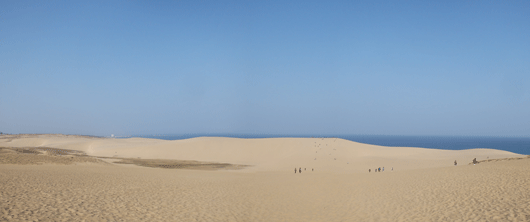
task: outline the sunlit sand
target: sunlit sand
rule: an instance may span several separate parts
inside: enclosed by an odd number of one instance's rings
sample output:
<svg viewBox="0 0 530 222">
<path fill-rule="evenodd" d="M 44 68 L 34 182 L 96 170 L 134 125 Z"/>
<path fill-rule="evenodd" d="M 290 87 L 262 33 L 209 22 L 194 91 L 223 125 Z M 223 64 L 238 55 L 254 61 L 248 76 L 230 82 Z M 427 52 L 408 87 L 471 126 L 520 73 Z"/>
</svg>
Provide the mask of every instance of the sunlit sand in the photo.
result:
<svg viewBox="0 0 530 222">
<path fill-rule="evenodd" d="M 469 221 L 530 221 L 530 157 L 505 151 L 489 149 L 474 149 L 457 151 L 400 147 L 386 147 L 363 144 L 335 138 L 296 138 L 246 139 L 205 137 L 174 141 L 141 138 L 121 139 L 57 135 L 2 135 L 0 142 L 0 220 L 34 220 L 99 221 L 103 220 L 144 221 Z M 374 173 L 380 166 L 385 171 Z M 470 164 L 475 157 L 479 164 Z M 303 172 L 294 172 L 295 167 Z"/>
</svg>

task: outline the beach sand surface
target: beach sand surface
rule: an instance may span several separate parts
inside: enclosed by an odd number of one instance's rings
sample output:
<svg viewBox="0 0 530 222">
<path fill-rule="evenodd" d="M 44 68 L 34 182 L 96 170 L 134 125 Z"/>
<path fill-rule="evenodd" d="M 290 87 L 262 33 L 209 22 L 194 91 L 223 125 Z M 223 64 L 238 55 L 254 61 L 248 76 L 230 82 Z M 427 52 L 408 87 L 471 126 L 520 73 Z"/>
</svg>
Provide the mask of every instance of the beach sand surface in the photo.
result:
<svg viewBox="0 0 530 222">
<path fill-rule="evenodd" d="M 100 221 L 104 220 L 117 221 L 530 221 L 530 160 L 527 156 L 493 149 L 475 149 L 456 151 L 418 148 L 373 146 L 334 138 L 300 138 L 246 139 L 205 137 L 175 141 L 137 138 L 121 139 L 58 135 L 3 135 L 0 139 L 0 183 L 0 221 Z M 230 168 L 170 169 L 113 163 L 123 158 L 193 161 L 213 163 L 226 163 L 246 166 L 241 169 Z M 374 168 L 385 166 L 385 172 L 373 173 Z M 303 172 L 294 174 L 294 168 L 302 167 Z M 477 157 L 478 165 L 468 164 Z M 459 166 L 452 166 L 456 159 Z"/>
</svg>

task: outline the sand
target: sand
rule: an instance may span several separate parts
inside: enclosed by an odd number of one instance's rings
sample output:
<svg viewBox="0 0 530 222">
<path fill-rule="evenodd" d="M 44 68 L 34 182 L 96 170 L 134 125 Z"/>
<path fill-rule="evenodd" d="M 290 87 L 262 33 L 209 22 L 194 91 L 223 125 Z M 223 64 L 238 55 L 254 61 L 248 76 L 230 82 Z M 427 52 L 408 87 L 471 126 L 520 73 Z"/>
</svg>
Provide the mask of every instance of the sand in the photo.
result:
<svg viewBox="0 0 530 222">
<path fill-rule="evenodd" d="M 89 221 L 109 220 L 114 221 L 530 221 L 530 157 L 493 149 L 476 149 L 457 151 L 399 147 L 381 147 L 332 138 L 289 138 L 267 139 L 202 138 L 174 141 L 135 138 L 129 139 L 98 138 L 60 135 L 18 135 L 0 137 L 0 160 L 0 220 Z M 177 165 L 187 162 L 244 166 L 240 168 L 221 167 L 215 168 L 164 168 L 159 165 Z M 133 159 L 150 160 L 151 165 L 119 164 L 114 162 Z M 374 173 L 373 168 L 385 166 L 385 172 Z M 303 173 L 294 174 L 294 167 L 302 167 Z M 468 164 L 476 157 L 480 164 Z M 43 149 L 62 150 L 43 153 Z M 459 166 L 452 166 L 455 159 Z"/>
</svg>

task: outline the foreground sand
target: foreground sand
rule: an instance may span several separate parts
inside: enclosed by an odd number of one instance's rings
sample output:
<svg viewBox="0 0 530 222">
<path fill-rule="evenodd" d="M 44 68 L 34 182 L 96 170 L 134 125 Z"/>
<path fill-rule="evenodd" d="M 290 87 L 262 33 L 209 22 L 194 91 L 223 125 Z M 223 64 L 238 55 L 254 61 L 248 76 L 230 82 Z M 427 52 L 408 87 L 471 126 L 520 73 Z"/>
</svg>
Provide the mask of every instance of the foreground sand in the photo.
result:
<svg viewBox="0 0 530 222">
<path fill-rule="evenodd" d="M 232 153 L 237 163 L 254 165 L 243 170 L 221 170 L 215 171 L 166 169 L 86 162 L 67 165 L 57 164 L 32 165 L 0 164 L 0 220 L 91 221 L 269 221 L 530 221 L 530 159 L 525 156 L 502 151 L 483 149 L 460 151 L 380 147 L 343 141 L 333 148 L 295 146 L 314 143 L 318 139 L 246 140 L 218 138 L 206 138 L 222 144 L 211 147 L 201 144 L 205 137 L 187 141 L 180 152 L 195 152 L 186 146 L 210 151 L 223 146 L 229 151 L 243 150 L 242 144 L 270 144 L 292 150 L 282 151 L 272 147 L 269 151 L 289 153 L 293 155 L 280 155 L 276 160 L 265 150 L 261 158 L 244 153 Z M 95 154 L 105 153 L 104 147 L 130 155 L 142 154 L 140 147 L 162 150 L 175 145 L 165 141 L 136 139 L 126 140 L 87 138 L 67 138 L 47 136 L 43 138 L 0 139 L 0 146 L 8 147 L 27 146 L 39 139 L 42 146 L 87 151 L 90 147 Z M 318 163 L 302 159 L 310 156 L 308 149 L 344 152 L 336 157 L 352 162 L 339 164 L 330 157 Z M 483 162 L 476 165 L 468 165 L 474 154 L 481 160 L 501 158 L 513 158 L 510 160 Z M 211 154 L 205 154 L 203 159 L 198 151 L 194 160 L 228 162 L 223 157 L 213 158 Z M 301 174 L 294 174 L 293 168 L 305 165 L 317 168 L 315 172 L 305 171 Z M 381 163 L 387 166 L 386 171 L 381 173 L 368 173 L 365 166 L 382 167 Z M 455 158 L 462 158 L 457 167 L 451 165 Z M 394 164 L 394 172 L 390 171 L 387 163 Z M 119 143 L 132 145 L 128 154 L 126 146 Z M 283 167 L 273 167 L 272 161 Z M 167 156 L 179 156 L 168 152 Z M 134 141 L 144 144 L 135 146 Z M 282 142 L 289 144 L 282 147 Z"/>
</svg>

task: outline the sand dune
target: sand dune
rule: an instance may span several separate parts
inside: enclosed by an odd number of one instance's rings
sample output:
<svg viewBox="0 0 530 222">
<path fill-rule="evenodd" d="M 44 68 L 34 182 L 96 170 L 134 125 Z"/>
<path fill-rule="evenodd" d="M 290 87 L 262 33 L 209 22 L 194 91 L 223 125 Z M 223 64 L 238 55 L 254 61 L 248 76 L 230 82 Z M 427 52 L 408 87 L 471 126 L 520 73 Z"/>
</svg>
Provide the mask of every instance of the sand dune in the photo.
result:
<svg viewBox="0 0 530 222">
<path fill-rule="evenodd" d="M 177 141 L 135 138 L 124 139 L 95 138 L 58 135 L 28 135 L 16 137 L 0 136 L 0 147 L 11 147 L 0 151 L 0 203 L 0 220 L 89 221 L 109 220 L 114 221 L 530 221 L 530 158 L 509 152 L 489 149 L 476 149 L 455 151 L 414 148 L 373 146 L 334 138 L 289 138 L 267 139 L 199 138 Z M 83 163 L 84 158 L 100 159 L 91 156 L 173 160 L 190 160 L 249 165 L 253 165 L 242 170 L 207 170 L 165 169 L 96 162 Z M 49 158 L 26 151 L 22 147 L 42 147 L 80 151 L 90 156 L 80 156 L 50 151 L 54 155 L 39 165 L 24 165 L 28 162 L 15 162 L 21 159 Z M 384 167 L 385 173 L 368 173 L 368 168 Z M 301 174 L 292 172 L 295 167 L 308 168 Z M 481 162 L 476 165 L 468 164 L 475 158 Z M 453 166 L 453 160 L 458 160 L 459 166 Z M 71 158 L 70 162 L 60 162 L 66 158 Z"/>
<path fill-rule="evenodd" d="M 344 173 L 366 172 L 369 168 L 382 167 L 393 168 L 399 170 L 451 166 L 456 159 L 459 164 L 468 164 L 474 157 L 478 160 L 520 157 L 521 155 L 505 151 L 489 149 L 475 149 L 454 151 L 419 148 L 395 147 L 387 147 L 363 144 L 336 138 L 283 138 L 261 139 L 249 139 L 205 137 L 173 141 L 139 138 L 122 139 L 48 135 L 39 135 L 33 137 L 9 139 L 0 139 L 0 147 L 49 147 L 82 151 L 91 156 L 116 157 L 151 159 L 167 159 L 192 160 L 210 162 L 225 162 L 243 165 L 252 165 L 245 171 L 290 171 L 296 167 L 314 168 L 320 171 Z"/>
</svg>

